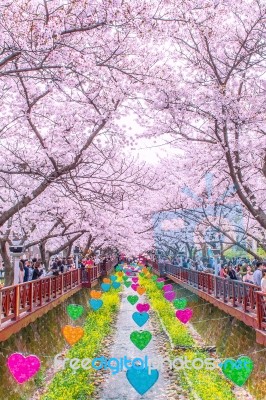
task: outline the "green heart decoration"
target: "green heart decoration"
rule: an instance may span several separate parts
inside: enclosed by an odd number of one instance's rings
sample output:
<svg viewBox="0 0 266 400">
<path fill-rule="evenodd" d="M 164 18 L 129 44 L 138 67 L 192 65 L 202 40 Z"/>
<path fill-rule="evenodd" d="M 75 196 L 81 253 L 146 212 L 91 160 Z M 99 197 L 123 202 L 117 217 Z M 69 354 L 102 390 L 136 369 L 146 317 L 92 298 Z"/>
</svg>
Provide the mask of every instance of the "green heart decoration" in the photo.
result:
<svg viewBox="0 0 266 400">
<path fill-rule="evenodd" d="M 179 299 L 175 299 L 173 302 L 174 307 L 177 309 L 178 309 L 182 310 L 186 308 L 187 303 L 187 299 L 185 298 L 181 298 Z"/>
<path fill-rule="evenodd" d="M 131 282 L 127 281 L 124 282 L 124 283 L 127 288 L 129 288 L 131 286 Z"/>
<path fill-rule="evenodd" d="M 150 278 L 154 281 L 156 281 L 157 280 L 157 276 L 155 275 L 154 275 Z"/>
<path fill-rule="evenodd" d="M 69 304 L 67 307 L 67 312 L 71 319 L 75 320 L 79 318 L 83 313 L 84 311 L 84 307 L 80 305 L 74 304 Z"/>
<path fill-rule="evenodd" d="M 245 382 L 246 382 L 253 370 L 254 366 L 253 360 L 246 356 L 242 356 L 237 359 L 238 360 L 230 359 L 226 359 L 223 363 L 219 364 L 225 376 L 238 386 L 243 386 Z"/>
<path fill-rule="evenodd" d="M 144 277 L 146 275 L 144 273 L 140 272 L 139 275 L 140 277 Z"/>
<path fill-rule="evenodd" d="M 122 277 L 122 278 L 125 283 L 128 279 L 128 275 L 127 277 L 126 275 Z"/>
<path fill-rule="evenodd" d="M 143 350 L 149 343 L 152 338 L 152 334 L 148 331 L 133 331 L 130 335 L 130 339 L 135 346 L 140 350 Z"/>
<path fill-rule="evenodd" d="M 127 296 L 127 299 L 131 305 L 134 305 L 138 302 L 139 298 L 137 295 L 131 295 Z"/>
<path fill-rule="evenodd" d="M 164 282 L 156 282 L 156 286 L 160 289 L 162 289 L 164 285 Z"/>
</svg>

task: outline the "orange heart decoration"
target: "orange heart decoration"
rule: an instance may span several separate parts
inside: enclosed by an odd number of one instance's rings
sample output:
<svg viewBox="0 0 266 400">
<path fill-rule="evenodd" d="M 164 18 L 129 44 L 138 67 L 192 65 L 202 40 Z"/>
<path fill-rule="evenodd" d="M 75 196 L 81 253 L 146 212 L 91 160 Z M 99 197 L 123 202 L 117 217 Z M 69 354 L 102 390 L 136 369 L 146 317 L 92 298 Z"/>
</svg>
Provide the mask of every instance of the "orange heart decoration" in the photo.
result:
<svg viewBox="0 0 266 400">
<path fill-rule="evenodd" d="M 94 290 L 93 289 L 90 293 L 91 298 L 97 299 L 101 298 L 102 294 L 102 292 Z"/>
<path fill-rule="evenodd" d="M 146 274 L 147 273 L 149 272 L 147 268 L 145 266 L 142 270 L 142 272 Z"/>
<path fill-rule="evenodd" d="M 84 333 L 84 329 L 80 327 L 75 327 L 68 325 L 67 325 L 62 328 L 63 337 L 64 336 L 67 342 L 71 345 L 75 344 L 77 342 L 83 337 Z"/>
<path fill-rule="evenodd" d="M 104 278 L 103 281 L 105 283 L 111 283 L 111 280 L 108 278 Z"/>
<path fill-rule="evenodd" d="M 123 272 L 121 271 L 120 271 L 116 274 L 120 277 L 122 277 L 123 276 Z"/>
<path fill-rule="evenodd" d="M 146 291 L 146 289 L 144 287 L 140 286 L 138 286 L 137 289 L 138 294 L 143 295 Z"/>
<path fill-rule="evenodd" d="M 147 278 L 150 278 L 151 276 L 150 272 L 149 274 L 148 272 L 146 275 Z"/>
</svg>

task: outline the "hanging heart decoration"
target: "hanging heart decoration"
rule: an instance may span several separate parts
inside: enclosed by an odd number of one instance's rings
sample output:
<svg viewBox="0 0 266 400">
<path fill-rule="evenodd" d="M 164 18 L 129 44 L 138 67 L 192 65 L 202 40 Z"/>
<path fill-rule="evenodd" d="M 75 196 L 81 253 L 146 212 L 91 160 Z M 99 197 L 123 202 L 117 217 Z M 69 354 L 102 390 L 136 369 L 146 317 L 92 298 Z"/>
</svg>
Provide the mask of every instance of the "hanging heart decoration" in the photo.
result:
<svg viewBox="0 0 266 400">
<path fill-rule="evenodd" d="M 156 382 L 158 380 L 159 374 L 158 370 L 156 369 L 149 370 L 149 368 L 135 369 L 137 368 L 131 368 L 127 370 L 126 375 L 127 379 L 134 389 L 142 396 L 149 390 L 152 388 L 152 387 Z M 153 397 L 154 399 L 157 397 Z"/>
<path fill-rule="evenodd" d="M 70 345 L 74 345 L 77 342 L 83 337 L 84 333 L 84 329 L 81 327 L 75 327 L 68 325 L 67 325 L 62 328 L 63 337 L 64 336 L 66 340 Z"/>
<path fill-rule="evenodd" d="M 137 295 L 131 295 L 127 296 L 127 298 L 128 302 L 132 305 L 136 304 L 138 302 L 139 298 Z"/>
<path fill-rule="evenodd" d="M 30 355 L 26 357 L 19 353 L 13 353 L 8 357 L 7 361 L 7 365 L 10 372 L 16 381 L 20 384 L 22 384 L 27 381 L 36 374 L 39 370 L 41 366 L 41 362 L 39 358 L 38 357 L 34 355 Z"/>
<path fill-rule="evenodd" d="M 193 314 L 193 310 L 188 308 L 187 309 L 181 310 L 177 310 L 176 313 L 176 318 L 180 320 L 181 322 L 185 324 L 186 323 L 192 318 Z"/>
<path fill-rule="evenodd" d="M 94 311 L 96 311 L 102 307 L 103 305 L 103 301 L 100 299 L 93 299 L 95 298 L 89 300 L 89 304 Z"/>
<path fill-rule="evenodd" d="M 148 345 L 152 338 L 152 334 L 148 331 L 133 331 L 130 335 L 130 339 L 135 346 L 140 350 L 142 350 Z"/>
<path fill-rule="evenodd" d="M 148 312 L 150 308 L 150 305 L 147 303 L 138 303 L 136 307 L 136 309 L 140 312 Z"/>
<path fill-rule="evenodd" d="M 143 295 L 146 291 L 146 289 L 144 287 L 140 286 L 138 288 L 137 286 L 137 291 L 139 295 Z"/>
<path fill-rule="evenodd" d="M 182 310 L 186 308 L 187 303 L 187 299 L 185 298 L 181 298 L 179 299 L 175 299 L 173 302 L 173 304 L 176 309 L 180 309 Z"/>
<path fill-rule="evenodd" d="M 168 285 L 164 285 L 162 289 L 163 289 L 164 292 L 169 292 L 173 291 L 173 287 L 172 284 L 166 284 Z"/>
<path fill-rule="evenodd" d="M 253 360 L 250 358 L 246 356 L 242 356 L 237 359 L 238 360 L 230 359 L 230 358 L 225 360 L 222 364 L 220 364 L 222 371 L 226 377 L 232 381 L 234 383 L 239 386 L 243 386 L 249 377 L 253 370 L 254 366 Z"/>
<path fill-rule="evenodd" d="M 91 298 L 97 299 L 101 298 L 102 294 L 102 293 L 101 291 L 91 290 L 90 294 Z"/>
<path fill-rule="evenodd" d="M 76 320 L 82 315 L 84 311 L 84 307 L 81 305 L 73 304 L 69 304 L 67 307 L 67 312 L 71 319 Z"/>
<path fill-rule="evenodd" d="M 102 290 L 105 292 L 109 291 L 111 287 L 111 284 L 109 283 L 102 283 L 101 286 Z"/>
</svg>

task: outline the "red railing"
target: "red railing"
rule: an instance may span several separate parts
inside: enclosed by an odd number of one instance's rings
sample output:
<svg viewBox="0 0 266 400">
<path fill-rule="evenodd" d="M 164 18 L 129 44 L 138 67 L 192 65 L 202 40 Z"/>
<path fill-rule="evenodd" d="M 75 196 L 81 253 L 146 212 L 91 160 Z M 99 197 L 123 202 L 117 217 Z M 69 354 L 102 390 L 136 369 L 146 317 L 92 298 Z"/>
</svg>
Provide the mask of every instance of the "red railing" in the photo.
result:
<svg viewBox="0 0 266 400">
<path fill-rule="evenodd" d="M 91 287 L 103 274 L 103 272 L 109 273 L 117 263 L 117 259 L 107 261 L 105 272 L 102 268 L 102 264 L 84 269 L 76 269 L 72 271 L 66 272 L 57 276 L 51 276 L 28 282 L 0 289 L 0 331 L 6 326 L 5 322 L 15 323 L 21 316 L 33 312 L 57 299 L 68 292 L 80 286 Z"/>
<path fill-rule="evenodd" d="M 0 325 L 9 320 L 17 320 L 20 315 L 26 312 L 31 312 L 56 299 L 72 289 L 81 285 L 81 274 L 79 269 L 67 272 L 58 276 L 52 276 L 16 285 L 2 288 L 0 291 Z"/>
<path fill-rule="evenodd" d="M 153 261 L 149 261 L 149 265 L 153 267 L 152 268 L 155 272 L 159 273 L 159 266 L 157 262 Z"/>
<path fill-rule="evenodd" d="M 211 274 L 175 266 L 168 264 L 164 264 L 162 268 L 160 268 L 162 273 L 176 278 L 180 281 L 216 299 L 221 301 L 227 305 L 240 310 L 254 318 L 254 325 L 257 329 L 266 330 L 266 293 L 262 293 L 260 287 L 240 281 L 222 278 Z"/>
</svg>

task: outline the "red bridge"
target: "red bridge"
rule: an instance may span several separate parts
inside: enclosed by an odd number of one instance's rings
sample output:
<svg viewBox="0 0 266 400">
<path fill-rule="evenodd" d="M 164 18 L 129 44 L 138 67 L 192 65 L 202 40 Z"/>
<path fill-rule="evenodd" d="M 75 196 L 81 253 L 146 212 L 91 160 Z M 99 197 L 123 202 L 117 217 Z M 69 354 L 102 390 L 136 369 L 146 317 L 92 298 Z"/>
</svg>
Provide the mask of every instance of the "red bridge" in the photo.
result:
<svg viewBox="0 0 266 400">
<path fill-rule="evenodd" d="M 153 262 L 148 262 L 152 267 L 153 271 L 158 275 L 165 276 L 209 302 L 228 314 L 234 317 L 255 329 L 256 333 L 256 340 L 258 344 L 266 345 L 266 293 L 261 292 L 261 288 L 257 286 L 239 281 L 219 277 L 209 273 L 201 272 L 171 265 L 164 264 L 159 267 L 157 263 Z"/>
<path fill-rule="evenodd" d="M 0 291 L 0 342 L 5 340 L 13 334 L 17 332 L 42 315 L 46 313 L 51 309 L 61 303 L 81 289 L 82 287 L 86 287 L 90 288 L 97 284 L 99 278 L 109 274 L 117 263 L 118 259 L 107 261 L 105 265 L 101 265 L 84 269 L 78 269 L 64 273 L 58 276 L 52 276 L 12 286 L 2 288 Z"/>
</svg>

